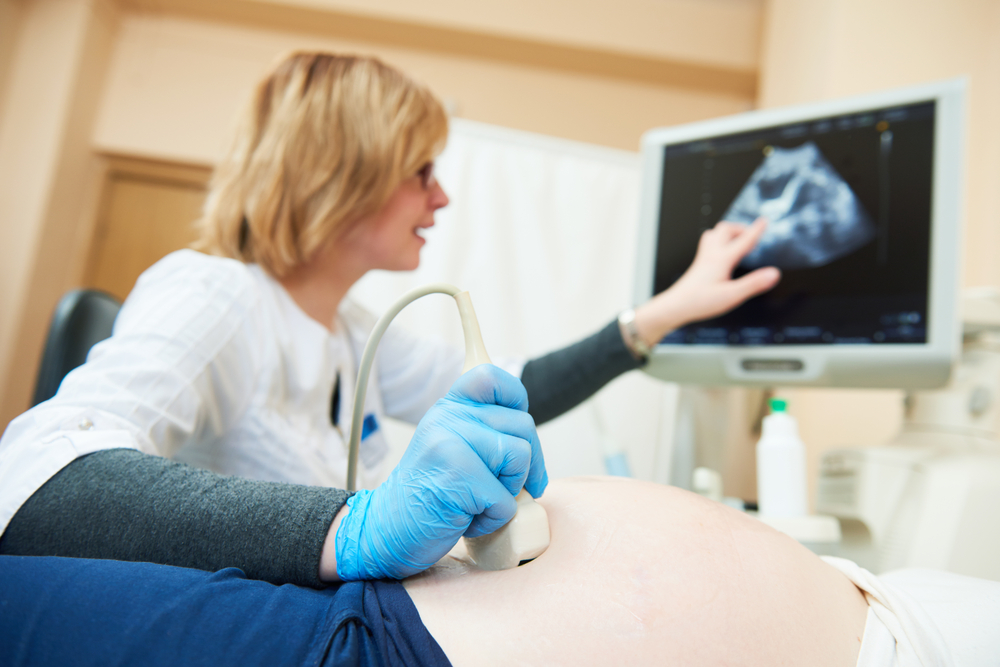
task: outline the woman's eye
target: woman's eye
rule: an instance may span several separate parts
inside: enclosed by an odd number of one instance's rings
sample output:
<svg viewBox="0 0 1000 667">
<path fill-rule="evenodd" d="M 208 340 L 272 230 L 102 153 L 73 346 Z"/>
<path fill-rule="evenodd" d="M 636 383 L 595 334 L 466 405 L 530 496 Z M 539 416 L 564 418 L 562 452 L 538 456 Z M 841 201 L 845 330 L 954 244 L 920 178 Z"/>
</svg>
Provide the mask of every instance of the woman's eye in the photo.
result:
<svg viewBox="0 0 1000 667">
<path fill-rule="evenodd" d="M 434 162 L 427 162 L 417 173 L 420 179 L 421 185 L 424 189 L 428 189 L 431 187 L 434 177 L 433 172 Z"/>
</svg>

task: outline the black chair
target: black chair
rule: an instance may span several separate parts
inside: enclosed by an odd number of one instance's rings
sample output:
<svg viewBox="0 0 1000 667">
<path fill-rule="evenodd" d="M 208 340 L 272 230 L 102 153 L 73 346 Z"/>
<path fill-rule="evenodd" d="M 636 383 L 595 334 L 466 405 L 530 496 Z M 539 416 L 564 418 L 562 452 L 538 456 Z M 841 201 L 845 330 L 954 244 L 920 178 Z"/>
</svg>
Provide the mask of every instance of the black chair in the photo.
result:
<svg viewBox="0 0 1000 667">
<path fill-rule="evenodd" d="M 99 290 L 87 289 L 69 291 L 59 302 L 54 312 L 36 382 L 32 406 L 47 400 L 55 395 L 63 379 L 70 371 L 84 363 L 91 346 L 111 336 L 113 324 L 122 304 L 113 296 Z"/>
</svg>

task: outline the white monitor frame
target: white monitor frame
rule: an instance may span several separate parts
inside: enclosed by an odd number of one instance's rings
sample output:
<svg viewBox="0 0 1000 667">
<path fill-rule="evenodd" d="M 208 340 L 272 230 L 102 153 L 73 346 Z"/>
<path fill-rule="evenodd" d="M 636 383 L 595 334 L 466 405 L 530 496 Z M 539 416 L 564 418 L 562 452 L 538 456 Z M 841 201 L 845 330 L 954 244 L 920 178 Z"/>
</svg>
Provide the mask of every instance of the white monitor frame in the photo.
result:
<svg viewBox="0 0 1000 667">
<path fill-rule="evenodd" d="M 958 79 L 806 105 L 750 112 L 681 126 L 650 130 L 642 138 L 642 182 L 634 302 L 640 305 L 653 295 L 665 146 L 840 115 L 928 101 L 936 102 L 931 204 L 931 241 L 926 344 L 732 346 L 728 345 L 656 345 L 644 370 L 655 377 L 680 383 L 753 386 L 804 385 L 841 387 L 930 388 L 945 385 L 960 348 L 961 328 L 958 300 L 960 283 L 965 102 L 965 79 Z"/>
</svg>

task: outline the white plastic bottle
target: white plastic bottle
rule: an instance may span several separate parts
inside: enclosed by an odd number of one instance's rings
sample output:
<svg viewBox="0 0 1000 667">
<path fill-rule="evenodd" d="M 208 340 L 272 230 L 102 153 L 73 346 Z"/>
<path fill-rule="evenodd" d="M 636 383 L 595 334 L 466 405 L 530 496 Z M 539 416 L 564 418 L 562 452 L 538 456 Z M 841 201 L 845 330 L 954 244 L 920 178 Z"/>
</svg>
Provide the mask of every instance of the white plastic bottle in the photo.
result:
<svg viewBox="0 0 1000 667">
<path fill-rule="evenodd" d="M 756 447 L 758 504 L 758 511 L 761 516 L 776 517 L 800 517 L 808 514 L 806 484 L 805 448 L 800 438 L 796 420 L 786 412 L 787 402 L 780 399 L 770 399 L 771 414 L 763 419 L 761 438 Z"/>
</svg>

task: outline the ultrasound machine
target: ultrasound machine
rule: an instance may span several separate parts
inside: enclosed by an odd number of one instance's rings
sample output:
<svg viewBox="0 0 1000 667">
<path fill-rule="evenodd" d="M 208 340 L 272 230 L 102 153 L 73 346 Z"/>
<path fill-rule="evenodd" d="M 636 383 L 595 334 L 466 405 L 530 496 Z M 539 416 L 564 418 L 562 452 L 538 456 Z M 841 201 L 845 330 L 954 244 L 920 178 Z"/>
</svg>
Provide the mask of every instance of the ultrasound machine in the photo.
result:
<svg viewBox="0 0 1000 667">
<path fill-rule="evenodd" d="M 643 181 L 634 301 L 640 304 L 676 281 L 693 259 L 700 234 L 722 220 L 747 223 L 764 216 L 769 224 L 758 246 L 741 262 L 733 277 L 763 266 L 778 266 L 783 276 L 777 287 L 722 316 L 682 327 L 657 344 L 644 371 L 656 377 L 685 384 L 773 387 L 804 386 L 906 389 L 906 417 L 902 431 L 890 444 L 826 452 L 821 465 L 816 511 L 838 518 L 843 535 L 839 553 L 876 572 L 903 566 L 935 567 L 1000 581 L 1000 444 L 997 440 L 1000 384 L 1000 293 L 968 293 L 964 312 L 960 290 L 965 81 L 951 81 L 794 107 L 762 111 L 648 132 L 642 141 Z"/>
</svg>

